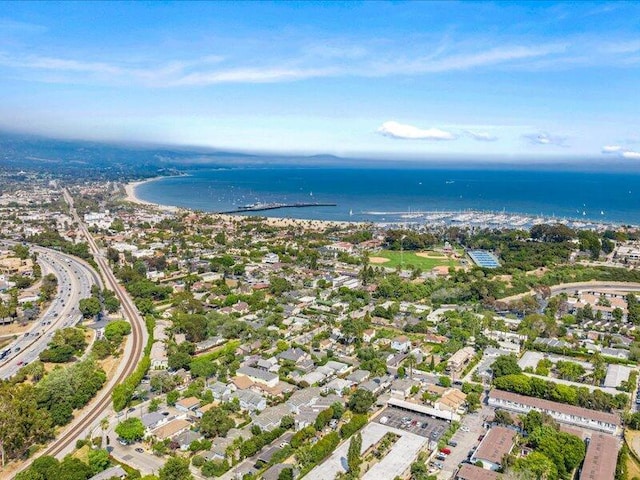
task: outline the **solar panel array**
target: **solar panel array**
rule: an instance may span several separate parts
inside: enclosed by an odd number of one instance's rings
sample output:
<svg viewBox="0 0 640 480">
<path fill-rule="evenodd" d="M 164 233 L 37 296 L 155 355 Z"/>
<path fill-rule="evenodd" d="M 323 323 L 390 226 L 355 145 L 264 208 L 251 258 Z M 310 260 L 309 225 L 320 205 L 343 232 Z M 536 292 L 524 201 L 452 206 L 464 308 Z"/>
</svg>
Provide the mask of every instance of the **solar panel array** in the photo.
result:
<svg viewBox="0 0 640 480">
<path fill-rule="evenodd" d="M 501 266 L 498 260 L 495 255 L 490 252 L 483 250 L 473 250 L 468 252 L 469 255 L 475 264 L 483 268 L 497 268 Z"/>
</svg>

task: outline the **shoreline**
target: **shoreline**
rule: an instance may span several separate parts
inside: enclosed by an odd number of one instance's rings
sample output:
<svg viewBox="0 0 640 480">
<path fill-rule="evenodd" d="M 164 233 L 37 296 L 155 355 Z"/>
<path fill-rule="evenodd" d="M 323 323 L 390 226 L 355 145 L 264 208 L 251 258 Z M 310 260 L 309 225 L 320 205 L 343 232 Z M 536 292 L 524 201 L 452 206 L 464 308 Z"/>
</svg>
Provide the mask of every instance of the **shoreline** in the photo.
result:
<svg viewBox="0 0 640 480">
<path fill-rule="evenodd" d="M 136 190 L 140 185 L 170 177 L 159 176 L 143 180 L 131 182 L 124 184 L 125 196 L 125 201 L 139 205 L 157 208 L 167 211 L 177 212 L 185 209 L 175 206 L 165 205 L 147 201 L 140 199 L 136 194 Z"/>
<path fill-rule="evenodd" d="M 304 224 L 307 228 L 322 229 L 333 226 L 361 226 L 368 225 L 372 222 L 361 222 L 339 221 L 312 219 L 300 219 L 280 217 L 265 217 L 259 216 L 269 225 L 279 227 L 283 227 L 300 226 Z M 124 184 L 125 196 L 124 200 L 136 205 L 154 208 L 174 213 L 185 212 L 195 212 L 195 210 L 176 206 L 161 204 L 140 199 L 136 194 L 136 190 L 140 185 L 165 178 L 169 178 L 173 176 L 159 176 L 143 180 L 131 182 Z M 255 216 L 227 214 L 223 214 L 211 212 L 207 212 L 226 221 L 232 221 L 242 219 L 250 218 Z M 175 176 L 185 176 L 183 175 L 172 175 Z"/>
<path fill-rule="evenodd" d="M 547 223 L 560 223 L 577 229 L 600 229 L 604 227 L 618 227 L 624 224 L 617 222 L 605 222 L 592 219 L 580 218 L 559 218 L 515 212 L 490 212 L 478 210 L 462 210 L 460 211 L 446 211 L 420 212 L 420 216 L 433 214 L 437 216 L 470 215 L 518 216 L 532 220 L 543 220 Z M 280 227 L 285 226 L 307 225 L 316 228 L 332 226 L 361 226 L 375 224 L 383 226 L 395 225 L 420 224 L 429 222 L 438 223 L 435 218 L 407 218 L 396 221 L 374 221 L 330 220 L 264 216 L 258 215 L 271 225 Z M 162 204 L 143 200 L 137 196 L 136 190 L 140 185 L 166 178 L 177 177 L 186 175 L 172 175 L 170 176 L 159 176 L 143 180 L 131 182 L 124 184 L 125 196 L 125 201 L 142 206 L 155 208 L 162 211 L 175 213 L 182 212 L 195 212 L 196 210 L 189 208 Z M 205 212 L 227 220 L 236 220 L 244 218 L 250 218 L 256 216 L 229 213 Z M 523 228 L 524 225 L 501 226 L 497 225 L 485 225 L 485 228 Z M 365 212 L 372 215 L 391 214 L 404 212 Z M 452 225 L 465 226 L 466 221 L 450 224 Z"/>
</svg>

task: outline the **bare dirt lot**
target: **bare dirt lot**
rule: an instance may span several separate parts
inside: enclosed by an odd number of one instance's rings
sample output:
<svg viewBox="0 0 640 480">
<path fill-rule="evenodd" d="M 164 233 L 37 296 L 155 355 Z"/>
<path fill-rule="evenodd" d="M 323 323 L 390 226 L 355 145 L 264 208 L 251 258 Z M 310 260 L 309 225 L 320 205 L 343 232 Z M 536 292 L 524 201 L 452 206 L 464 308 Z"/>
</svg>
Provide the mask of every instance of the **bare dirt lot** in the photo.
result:
<svg viewBox="0 0 640 480">
<path fill-rule="evenodd" d="M 373 264 L 382 264 L 390 261 L 390 259 L 381 257 L 369 257 L 369 262 Z"/>
</svg>

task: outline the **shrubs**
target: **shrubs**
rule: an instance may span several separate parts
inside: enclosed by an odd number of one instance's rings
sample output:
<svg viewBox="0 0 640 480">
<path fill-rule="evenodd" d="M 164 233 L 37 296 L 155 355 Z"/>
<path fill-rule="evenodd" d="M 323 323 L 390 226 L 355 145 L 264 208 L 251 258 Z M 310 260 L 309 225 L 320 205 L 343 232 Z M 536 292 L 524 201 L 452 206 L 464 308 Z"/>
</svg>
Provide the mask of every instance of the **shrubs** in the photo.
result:
<svg viewBox="0 0 640 480">
<path fill-rule="evenodd" d="M 568 385 L 559 384 L 534 377 L 529 377 L 523 374 L 513 374 L 494 379 L 494 386 L 499 389 L 524 395 L 597 410 L 608 411 L 625 408 L 629 397 L 625 394 L 621 393 L 614 396 L 610 394 L 597 389 L 591 392 L 585 387 L 576 387 Z"/>
<path fill-rule="evenodd" d="M 355 414 L 349 422 L 343 425 L 340 429 L 340 436 L 343 438 L 348 438 L 367 424 L 368 419 L 366 414 Z"/>
</svg>

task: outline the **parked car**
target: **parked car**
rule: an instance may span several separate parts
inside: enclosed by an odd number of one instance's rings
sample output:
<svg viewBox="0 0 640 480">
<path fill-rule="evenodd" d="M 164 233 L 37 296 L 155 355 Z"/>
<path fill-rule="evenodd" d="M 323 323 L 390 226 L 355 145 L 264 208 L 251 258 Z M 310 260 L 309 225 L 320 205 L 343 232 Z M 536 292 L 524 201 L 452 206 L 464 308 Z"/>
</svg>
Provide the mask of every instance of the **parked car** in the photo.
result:
<svg viewBox="0 0 640 480">
<path fill-rule="evenodd" d="M 451 451 L 450 449 L 445 447 L 446 448 L 442 448 L 441 447 L 440 452 L 446 455 L 448 455 L 452 452 Z"/>
<path fill-rule="evenodd" d="M 453 447 L 457 447 L 457 445 L 458 445 L 456 441 L 450 440 L 448 443 L 449 446 Z"/>
</svg>

